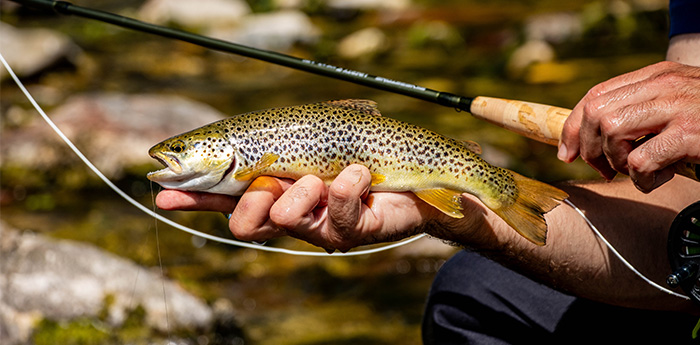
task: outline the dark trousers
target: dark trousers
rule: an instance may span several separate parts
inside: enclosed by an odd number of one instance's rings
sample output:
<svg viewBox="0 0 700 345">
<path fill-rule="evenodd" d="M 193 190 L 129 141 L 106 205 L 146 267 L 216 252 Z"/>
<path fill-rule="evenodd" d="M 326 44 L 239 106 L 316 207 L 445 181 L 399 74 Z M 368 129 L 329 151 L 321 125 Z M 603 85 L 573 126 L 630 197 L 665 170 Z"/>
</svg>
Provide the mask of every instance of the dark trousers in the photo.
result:
<svg viewBox="0 0 700 345">
<path fill-rule="evenodd" d="M 429 294 L 423 324 L 423 344 L 679 344 L 693 344 L 691 333 L 699 318 L 681 313 L 649 311 L 617 307 L 567 295 L 529 279 L 473 252 L 462 251 L 449 260 L 439 271 Z"/>
</svg>

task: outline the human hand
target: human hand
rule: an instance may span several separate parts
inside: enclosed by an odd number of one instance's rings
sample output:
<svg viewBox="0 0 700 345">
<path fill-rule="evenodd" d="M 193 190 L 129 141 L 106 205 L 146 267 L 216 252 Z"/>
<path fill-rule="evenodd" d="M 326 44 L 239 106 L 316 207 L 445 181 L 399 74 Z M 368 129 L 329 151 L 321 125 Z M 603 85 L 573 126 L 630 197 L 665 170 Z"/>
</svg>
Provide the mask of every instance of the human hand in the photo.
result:
<svg viewBox="0 0 700 345">
<path fill-rule="evenodd" d="M 619 172 L 630 175 L 639 190 L 649 192 L 672 178 L 674 173 L 671 166 L 674 162 L 683 160 L 700 164 L 700 67 L 694 67 L 672 62 L 661 62 L 612 79 L 593 87 L 576 106 L 564 125 L 558 156 L 562 161 L 571 162 L 579 155 L 609 181 Z M 649 140 L 637 142 L 641 137 Z"/>
<path fill-rule="evenodd" d="M 261 242 L 277 237 L 289 235 L 306 241 L 330 252 L 337 250 L 345 251 L 360 245 L 399 240 L 429 230 L 443 235 L 453 229 L 475 229 L 481 217 L 474 216 L 485 209 L 470 197 L 464 198 L 465 214 L 472 213 L 472 217 L 458 220 L 451 218 L 417 198 L 413 193 L 379 192 L 369 193 L 371 177 L 366 167 L 353 165 L 342 171 L 329 187 L 318 178 L 309 174 L 295 182 L 264 176 L 257 178 L 240 198 L 224 195 L 164 190 L 157 195 L 156 203 L 159 208 L 169 210 L 199 210 L 220 212 L 231 215 L 229 226 L 234 236 L 240 240 Z M 461 234 L 453 233 L 448 235 L 456 237 Z"/>
</svg>

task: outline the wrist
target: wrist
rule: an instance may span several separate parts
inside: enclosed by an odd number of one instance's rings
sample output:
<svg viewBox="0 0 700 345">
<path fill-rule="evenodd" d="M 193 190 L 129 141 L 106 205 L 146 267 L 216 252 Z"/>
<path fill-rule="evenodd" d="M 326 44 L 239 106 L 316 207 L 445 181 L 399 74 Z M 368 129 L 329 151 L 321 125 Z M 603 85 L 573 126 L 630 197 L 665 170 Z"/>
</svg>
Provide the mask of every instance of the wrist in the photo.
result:
<svg viewBox="0 0 700 345">
<path fill-rule="evenodd" d="M 674 36 L 670 39 L 667 53 L 666 60 L 680 63 L 693 66 L 700 66 L 700 54 L 697 53 L 700 51 L 700 33 L 690 33 L 688 34 L 683 34 Z"/>
<path fill-rule="evenodd" d="M 454 243 L 457 245 L 480 251 L 500 251 L 505 249 L 506 244 L 513 241 L 518 234 L 493 212 L 486 207 L 474 197 L 463 193 L 463 212 L 466 216 L 462 218 L 452 218 L 440 213 L 426 224 L 425 232 L 432 236 Z"/>
</svg>

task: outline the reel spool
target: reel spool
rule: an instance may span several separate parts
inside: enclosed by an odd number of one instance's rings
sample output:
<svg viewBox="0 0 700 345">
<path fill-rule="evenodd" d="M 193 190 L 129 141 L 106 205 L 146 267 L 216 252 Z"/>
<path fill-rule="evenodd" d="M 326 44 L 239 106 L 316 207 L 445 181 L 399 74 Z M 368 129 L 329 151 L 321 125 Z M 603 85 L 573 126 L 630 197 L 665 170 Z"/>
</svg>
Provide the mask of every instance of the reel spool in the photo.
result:
<svg viewBox="0 0 700 345">
<path fill-rule="evenodd" d="M 673 288 L 680 286 L 694 302 L 700 304 L 700 200 L 685 208 L 674 220 L 669 231 L 668 246 L 668 251 L 672 272 L 667 278 L 667 284 Z"/>
</svg>

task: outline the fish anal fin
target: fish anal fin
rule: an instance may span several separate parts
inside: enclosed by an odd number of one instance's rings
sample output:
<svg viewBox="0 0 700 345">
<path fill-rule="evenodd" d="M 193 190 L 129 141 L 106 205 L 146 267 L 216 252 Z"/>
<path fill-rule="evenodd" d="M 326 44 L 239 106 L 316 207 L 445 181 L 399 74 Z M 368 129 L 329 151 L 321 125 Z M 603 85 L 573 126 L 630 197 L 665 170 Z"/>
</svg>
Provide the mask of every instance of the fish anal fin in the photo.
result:
<svg viewBox="0 0 700 345">
<path fill-rule="evenodd" d="M 267 152 L 262 155 L 259 161 L 254 164 L 253 166 L 242 169 L 236 172 L 234 176 L 235 180 L 249 180 L 255 177 L 257 177 L 260 172 L 268 167 L 278 160 L 280 156 L 276 154 Z"/>
<path fill-rule="evenodd" d="M 413 191 L 416 196 L 425 202 L 438 209 L 449 216 L 455 218 L 461 218 L 465 215 L 461 212 L 462 208 L 462 203 L 461 192 L 442 188 L 435 188 L 433 189 L 426 189 Z"/>
<path fill-rule="evenodd" d="M 381 116 L 380 112 L 375 101 L 363 99 L 346 99 L 344 100 L 334 100 L 323 102 L 324 104 L 336 107 L 356 110 L 370 115 Z"/>
<path fill-rule="evenodd" d="M 517 199 L 510 205 L 504 206 L 492 210 L 517 232 L 531 242 L 542 247 L 546 243 L 547 227 L 546 221 L 544 215 L 559 205 L 561 201 L 567 198 L 568 194 L 561 190 L 548 184 L 524 177 L 515 173 L 512 173 L 519 191 Z"/>
</svg>

